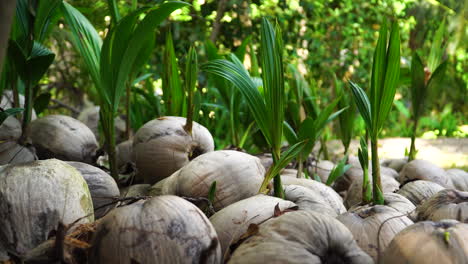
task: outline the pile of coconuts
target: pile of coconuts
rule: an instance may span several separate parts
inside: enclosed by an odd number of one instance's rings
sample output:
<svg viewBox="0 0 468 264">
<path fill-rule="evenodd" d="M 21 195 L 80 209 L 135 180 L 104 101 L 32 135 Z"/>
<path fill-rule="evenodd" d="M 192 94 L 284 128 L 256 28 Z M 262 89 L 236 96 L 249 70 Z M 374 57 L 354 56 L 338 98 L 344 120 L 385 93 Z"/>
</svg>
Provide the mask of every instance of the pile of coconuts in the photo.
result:
<svg viewBox="0 0 468 264">
<path fill-rule="evenodd" d="M 66 116 L 50 115 L 33 120 L 24 133 L 17 119 L 9 117 L 1 127 L 0 136 L 6 142 L 12 142 L 29 151 L 31 155 L 11 153 L 0 145 L 0 154 L 11 158 L 3 159 L 0 170 L 0 262 L 48 263 L 60 261 L 69 263 L 341 263 L 468 263 L 468 173 L 459 169 L 444 170 L 424 160 L 404 161 L 382 161 L 381 168 L 385 205 L 362 204 L 362 167 L 351 157 L 348 162 L 353 167 L 330 186 L 324 184 L 334 164 L 330 161 L 319 161 L 315 170 L 319 175 L 321 182 L 302 177 L 298 179 L 295 169 L 285 169 L 281 174 L 285 199 L 258 193 L 270 164 L 253 155 L 233 150 L 215 150 L 213 139 L 208 129 L 193 121 L 191 132 L 186 130 L 187 121 L 184 117 L 168 116 L 154 119 L 139 129 L 131 139 L 124 141 L 117 146 L 119 169 L 131 163 L 135 168 L 133 184 L 124 186 L 109 175 L 107 168 L 98 165 L 99 147 L 93 131 L 78 120 Z M 419 248 L 421 244 L 428 244 L 423 250 Z"/>
</svg>

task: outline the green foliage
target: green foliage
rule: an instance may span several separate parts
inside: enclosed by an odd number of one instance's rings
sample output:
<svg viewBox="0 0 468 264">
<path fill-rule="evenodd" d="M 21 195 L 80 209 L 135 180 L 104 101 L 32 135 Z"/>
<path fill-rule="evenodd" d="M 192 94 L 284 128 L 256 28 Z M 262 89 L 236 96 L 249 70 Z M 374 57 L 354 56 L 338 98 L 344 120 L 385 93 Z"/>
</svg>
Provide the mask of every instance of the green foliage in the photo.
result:
<svg viewBox="0 0 468 264">
<path fill-rule="evenodd" d="M 213 181 L 210 187 L 208 194 L 208 200 L 213 204 L 215 199 L 216 191 L 216 186 L 217 182 L 215 181 Z"/>
<path fill-rule="evenodd" d="M 163 63 L 164 65 L 163 70 L 162 83 L 163 95 L 163 99 L 166 105 L 166 115 L 175 116 L 182 116 L 183 114 L 184 98 L 185 100 L 184 91 L 180 80 L 179 69 L 175 54 L 172 37 L 172 34 L 169 32 L 166 37 L 166 44 L 164 52 Z"/>
<path fill-rule="evenodd" d="M 326 185 L 330 186 L 331 185 L 339 178 L 346 173 L 347 170 L 353 166 L 346 164 L 348 157 L 349 156 L 346 156 L 338 162 L 338 164 L 334 167 L 330 173 L 326 183 Z"/>
<path fill-rule="evenodd" d="M 369 161 L 368 152 L 368 148 L 366 140 L 363 136 L 360 139 L 360 147 L 358 150 L 358 158 L 363 171 L 363 177 L 362 194 L 362 198 L 364 203 L 370 203 L 372 200 L 372 189 L 370 183 L 370 181 L 368 175 L 368 167 Z"/>
<path fill-rule="evenodd" d="M 369 99 L 363 89 L 351 81 L 350 84 L 357 107 L 366 124 L 367 131 L 370 137 L 372 146 L 373 184 L 373 202 L 377 204 L 383 204 L 383 196 L 380 178 L 380 167 L 379 167 L 377 143 L 379 134 L 388 115 L 392 106 L 400 71 L 400 44 L 398 24 L 395 21 L 392 25 L 389 39 L 387 44 L 387 27 L 385 22 L 381 28 L 376 48 L 374 53 L 370 93 Z"/>
<path fill-rule="evenodd" d="M 25 109 L 21 108 L 10 108 L 5 110 L 1 109 L 0 110 L 0 127 L 6 119 L 10 116 L 13 116 L 17 114 L 22 112 Z"/>
</svg>

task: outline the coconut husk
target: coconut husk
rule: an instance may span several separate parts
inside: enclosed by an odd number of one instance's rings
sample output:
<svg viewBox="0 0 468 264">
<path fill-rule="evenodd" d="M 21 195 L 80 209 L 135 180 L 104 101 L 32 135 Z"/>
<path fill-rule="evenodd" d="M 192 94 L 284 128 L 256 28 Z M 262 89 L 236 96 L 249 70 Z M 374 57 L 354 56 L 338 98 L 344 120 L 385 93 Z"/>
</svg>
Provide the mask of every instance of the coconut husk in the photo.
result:
<svg viewBox="0 0 468 264">
<path fill-rule="evenodd" d="M 359 180 L 362 182 L 363 176 L 363 171 L 359 164 L 359 166 L 354 166 L 347 170 L 343 176 L 337 179 L 333 185 L 333 187 L 336 191 L 340 193 L 349 190 L 354 181 Z M 396 180 L 398 178 L 398 174 L 395 170 L 385 167 L 381 166 L 380 168 L 381 178 L 386 177 L 392 178 Z M 368 172 L 370 178 L 372 178 L 372 169 L 370 166 Z"/>
<path fill-rule="evenodd" d="M 446 188 L 451 188 L 452 186 L 446 173 L 443 169 L 430 162 L 423 160 L 413 160 L 405 165 L 401 171 L 399 177 L 400 184 L 403 185 L 408 182 L 419 180 L 424 180 L 433 182 L 438 184 Z"/>
<path fill-rule="evenodd" d="M 242 235 L 247 232 L 250 225 L 258 225 L 273 217 L 276 210 L 284 211 L 296 207 L 294 203 L 274 197 L 258 194 L 258 195 L 236 202 L 224 208 L 209 218 L 210 220 L 216 230 L 221 246 L 223 256 L 229 255 L 229 246 L 239 241 Z"/>
<path fill-rule="evenodd" d="M 70 165 L 77 169 L 81 174 L 85 180 L 88 185 L 93 202 L 93 206 L 95 209 L 94 214 L 96 219 L 100 218 L 106 214 L 110 210 L 115 206 L 111 204 L 114 198 L 118 198 L 120 194 L 117 184 L 113 178 L 108 174 L 102 170 L 98 168 L 88 164 L 79 162 L 66 162 Z"/>
<path fill-rule="evenodd" d="M 180 117 L 166 116 L 150 121 L 138 130 L 134 137 L 133 144 L 133 153 L 138 172 L 137 177 L 144 180 L 145 183 L 152 184 L 168 177 L 195 158 L 200 155 L 214 150 L 214 142 L 212 136 L 206 128 L 193 121 L 192 133 L 190 135 L 184 128 L 187 119 Z"/>
<path fill-rule="evenodd" d="M 387 167 L 393 169 L 397 172 L 399 173 L 402 169 L 408 162 L 408 160 L 406 159 L 385 159 L 381 164 L 382 166 Z"/>
<path fill-rule="evenodd" d="M 147 184 L 137 184 L 126 187 L 125 187 L 120 190 L 121 196 L 122 197 L 127 197 L 144 196 L 148 196 L 149 191 L 151 187 L 151 185 Z"/>
<path fill-rule="evenodd" d="M 258 158 L 249 154 L 241 152 L 229 150 L 215 151 L 209 152 L 199 156 L 169 177 L 153 185 L 149 191 L 149 195 L 162 195 L 169 194 L 187 197 L 196 198 L 202 197 L 207 198 L 212 184 L 216 181 L 216 190 L 213 205 L 215 210 L 219 210 L 235 202 L 248 198 L 257 194 L 263 181 L 265 171 Z"/>
<path fill-rule="evenodd" d="M 288 185 L 284 187 L 285 199 L 295 203 L 300 210 L 309 210 L 335 217 L 340 214 L 346 212 L 346 209 L 341 201 L 340 197 L 330 188 L 328 191 L 325 187 L 327 186 L 321 186 L 312 190 L 306 187 L 301 186 L 297 185 Z"/>
<path fill-rule="evenodd" d="M 387 206 L 377 205 L 367 205 L 358 207 L 337 217 L 337 219 L 349 229 L 353 235 L 355 240 L 359 246 L 377 262 L 380 252 L 383 252 L 396 234 L 413 223 L 410 219 L 403 214 L 392 208 Z"/>
<path fill-rule="evenodd" d="M 89 257 L 89 263 L 138 263 L 142 264 L 151 263 L 220 263 L 222 259 L 220 244 L 214 228 L 208 219 L 197 207 L 183 199 L 175 196 L 160 196 L 136 202 L 130 205 L 117 208 L 102 218 L 93 237 Z"/>
<path fill-rule="evenodd" d="M 397 193 L 403 196 L 412 202 L 416 206 L 418 206 L 438 192 L 445 188 L 436 183 L 428 181 L 420 180 L 416 180 L 418 181 L 409 182 L 400 188 Z"/>
<path fill-rule="evenodd" d="M 452 220 L 443 220 L 439 222 L 433 222 L 427 221 L 416 223 L 408 227 L 396 235 L 383 254 L 382 263 L 385 264 L 404 263 L 419 264 L 457 264 L 468 263 L 468 225 Z"/>
<path fill-rule="evenodd" d="M 468 223 L 468 192 L 463 192 L 452 189 L 445 189 L 440 191 L 427 200 L 422 204 L 417 207 L 416 211 L 418 220 L 422 221 L 426 220 L 437 221 L 444 219 L 453 219 L 462 222 Z"/>
<path fill-rule="evenodd" d="M 132 139 L 124 141 L 119 144 L 118 144 L 116 148 L 117 156 L 117 165 L 121 173 L 125 173 L 128 172 L 128 168 L 133 166 L 134 162 L 133 155 L 132 156 L 133 141 Z"/>
<path fill-rule="evenodd" d="M 20 164 L 0 166 L 0 227 L 0 247 L 14 255 L 21 256 L 45 241 L 56 232 L 58 223 L 69 224 L 81 219 L 78 223 L 85 223 L 93 221 L 93 206 L 91 196 L 86 182 L 77 170 L 64 162 L 54 159 Z"/>
<path fill-rule="evenodd" d="M 88 127 L 76 119 L 62 115 L 49 115 L 36 120 L 30 123 L 27 130 L 27 135 L 28 139 L 35 147 L 37 156 L 41 159 L 55 158 L 67 161 L 76 161 L 88 163 L 93 163 L 98 145 L 95 136 Z"/>
<path fill-rule="evenodd" d="M 454 188 L 461 191 L 468 191 L 468 174 L 466 171 L 459 169 L 451 169 L 446 171 Z"/>
<path fill-rule="evenodd" d="M 345 263 L 352 264 L 357 263 L 362 264 L 373 263 L 372 259 L 358 247 L 354 240 L 352 235 L 346 227 L 335 219 L 329 216 L 310 211 L 295 211 L 285 213 L 258 226 L 255 232 L 251 232 L 250 236 L 236 249 L 228 263 L 232 264 L 243 263 L 241 264 L 258 263 L 305 263 L 309 264 L 330 263 Z"/>
<path fill-rule="evenodd" d="M 348 208 L 361 204 L 362 200 L 362 182 L 363 180 L 362 177 L 353 181 L 353 182 L 346 193 L 344 200 L 344 205 Z M 388 193 L 397 191 L 399 187 L 399 183 L 393 178 L 382 174 L 381 177 L 382 190 L 384 193 Z M 369 180 L 372 185 L 372 176 L 373 175 L 369 174 Z M 361 173 L 362 175 L 362 170 Z"/>
<path fill-rule="evenodd" d="M 34 149 L 29 146 L 23 146 L 18 143 L 18 140 L 21 136 L 22 131 L 20 122 L 14 117 L 10 115 L 0 126 L 0 165 L 11 164 L 15 164 L 33 161 L 36 159 Z"/>
<path fill-rule="evenodd" d="M 308 168 L 308 172 L 310 176 L 311 175 L 317 174 L 320 178 L 323 183 L 327 182 L 329 176 L 335 165 L 333 162 L 326 160 L 322 160 L 315 164 L 314 164 Z"/>
</svg>

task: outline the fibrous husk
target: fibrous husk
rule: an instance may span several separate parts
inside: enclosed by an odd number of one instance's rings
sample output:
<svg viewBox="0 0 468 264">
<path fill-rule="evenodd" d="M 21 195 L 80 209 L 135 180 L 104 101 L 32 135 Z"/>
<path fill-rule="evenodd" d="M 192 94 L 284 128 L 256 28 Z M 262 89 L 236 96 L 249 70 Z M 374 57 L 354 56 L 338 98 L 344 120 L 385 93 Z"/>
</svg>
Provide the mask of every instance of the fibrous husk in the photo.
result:
<svg viewBox="0 0 468 264">
<path fill-rule="evenodd" d="M 408 162 L 408 160 L 406 159 L 385 159 L 381 164 L 382 166 L 387 167 L 393 169 L 397 172 L 399 173 L 402 169 Z"/>
<path fill-rule="evenodd" d="M 399 194 L 395 193 L 384 193 L 384 205 L 385 205 L 392 208 L 396 210 L 402 214 L 409 214 L 415 211 L 416 207 L 412 202 L 403 196 Z M 413 217 L 409 216 L 407 216 L 411 219 Z"/>
<path fill-rule="evenodd" d="M 96 219 L 101 217 L 105 215 L 108 211 L 114 207 L 112 203 L 114 199 L 119 197 L 120 193 L 117 184 L 113 178 L 108 174 L 102 170 L 98 168 L 88 164 L 79 162 L 66 162 L 70 165 L 77 169 L 81 174 L 85 180 L 89 188 L 91 196 L 93 201 L 94 213 Z"/>
<path fill-rule="evenodd" d="M 138 197 L 147 196 L 151 187 L 151 185 L 147 184 L 136 184 L 126 187 L 122 188 L 120 192 L 122 197 Z"/>
<path fill-rule="evenodd" d="M 89 106 L 84 109 L 79 115 L 77 119 L 86 125 L 93 133 L 98 140 L 99 138 L 99 124 L 100 114 L 99 116 L 100 106 Z M 119 143 L 125 140 L 126 125 L 124 120 L 120 116 L 116 116 L 114 120 L 115 124 L 115 132 L 116 142 Z"/>
<path fill-rule="evenodd" d="M 240 263 L 244 264 L 255 263 L 305 263 L 310 264 L 333 263 L 362 264 L 373 263 L 372 259 L 364 252 L 360 249 L 354 240 L 352 235 L 346 227 L 338 221 L 332 217 L 311 211 L 296 211 L 283 214 L 278 217 L 269 220 L 258 227 L 258 231 L 239 246 L 234 252 L 228 263 L 233 264 Z"/>
<path fill-rule="evenodd" d="M 137 263 L 141 264 L 154 263 L 222 263 L 221 248 L 214 228 L 208 219 L 196 206 L 181 198 L 174 196 L 160 196 L 144 200 L 122 207 L 113 210 L 101 220 L 93 237 L 89 258 L 89 263 Z"/>
<path fill-rule="evenodd" d="M 214 142 L 209 130 L 194 121 L 191 136 L 184 128 L 187 118 L 170 116 L 166 116 L 150 121 L 138 130 L 134 137 L 133 144 L 133 153 L 138 171 L 138 177 L 148 184 L 153 184 L 163 179 L 168 177 L 188 163 L 191 160 L 204 153 L 209 152 L 214 150 Z"/>
<path fill-rule="evenodd" d="M 310 176 L 311 175 L 317 174 L 320 178 L 323 183 L 327 182 L 329 176 L 335 165 L 333 162 L 326 160 L 322 160 L 315 164 L 315 163 L 307 169 Z"/>
<path fill-rule="evenodd" d="M 413 223 L 410 219 L 400 212 L 388 206 L 376 205 L 371 206 L 365 205 L 366 206 L 357 207 L 335 218 L 342 223 L 350 230 L 359 246 L 376 261 L 378 257 L 379 253 L 383 252 L 396 234 Z"/>
<path fill-rule="evenodd" d="M 216 230 L 221 245 L 223 257 L 229 250 L 229 246 L 233 243 L 237 242 L 242 235 L 246 232 L 250 224 L 258 225 L 273 217 L 275 212 L 275 207 L 282 212 L 288 209 L 296 207 L 294 203 L 278 198 L 260 194 L 234 203 L 224 208 L 210 217 L 210 220 Z"/>
<path fill-rule="evenodd" d="M 157 183 L 151 187 L 149 195 L 160 195 L 169 194 L 187 197 L 198 198 L 202 197 L 207 198 L 212 184 L 216 181 L 216 190 L 213 205 L 215 210 L 219 210 L 235 202 L 248 198 L 257 194 L 262 183 L 265 173 L 264 168 L 257 157 L 241 152 L 230 150 L 223 150 L 209 152 L 199 156 L 186 165 L 169 177 Z"/>
<path fill-rule="evenodd" d="M 362 203 L 362 185 L 363 179 L 359 178 L 353 181 L 353 182 L 347 191 L 344 200 L 344 205 L 349 208 L 358 204 Z M 382 192 L 386 193 L 391 192 L 396 192 L 399 188 L 399 183 L 394 178 L 384 175 L 386 174 L 381 174 Z M 369 181 L 372 185 L 372 175 L 369 174 Z M 361 173 L 362 175 L 362 170 Z"/>
<path fill-rule="evenodd" d="M 64 162 L 55 159 L 36 161 L 28 163 L 0 166 L 0 251 L 7 251 L 17 256 L 21 256 L 47 239 L 57 228 L 58 223 L 61 222 L 66 225 L 81 219 L 78 223 L 85 223 L 93 221 L 93 206 L 91 196 L 87 184 L 79 171 Z"/>
<path fill-rule="evenodd" d="M 11 164 L 15 164 L 33 161 L 36 157 L 33 149 L 29 147 L 20 145 L 18 142 L 18 140 L 21 136 L 22 131 L 20 122 L 14 117 L 10 115 L 0 126 L 0 165 Z"/>
<path fill-rule="evenodd" d="M 338 197 L 336 193 L 330 188 L 330 190 L 322 186 L 321 188 L 317 188 L 313 190 L 306 187 L 301 186 L 297 185 L 287 185 L 284 189 L 285 199 L 295 203 L 299 208 L 301 210 L 309 210 L 335 217 L 340 214 L 346 212 L 346 209 L 341 201 Z"/>
<path fill-rule="evenodd" d="M 449 178 L 444 170 L 436 165 L 428 161 L 422 160 L 413 160 L 405 165 L 401 171 L 399 176 L 399 180 L 402 186 L 406 183 L 417 180 L 424 180 L 433 182 L 438 184 L 446 188 L 451 188 L 451 183 L 449 180 Z"/>
<path fill-rule="evenodd" d="M 62 115 L 50 115 L 38 119 L 30 123 L 27 130 L 27 134 L 28 138 L 34 146 L 36 150 L 37 156 L 41 159 L 55 158 L 68 161 L 76 161 L 90 163 L 93 161 L 98 145 L 95 136 L 88 127 L 79 121 L 71 117 Z"/>
<path fill-rule="evenodd" d="M 422 221 L 426 220 L 437 221 L 444 219 L 452 219 L 457 220 L 461 222 L 468 223 L 468 192 L 463 192 L 452 189 L 445 189 L 440 191 L 427 200 L 422 204 L 417 207 L 416 211 L 418 220 Z"/>
<path fill-rule="evenodd" d="M 445 188 L 436 183 L 428 181 L 420 180 L 416 180 L 418 181 L 409 182 L 402 186 L 401 188 L 397 193 L 403 196 L 412 202 L 416 206 L 420 205 L 427 199 L 428 199 L 437 193 Z"/>
<path fill-rule="evenodd" d="M 124 141 L 117 145 L 116 149 L 117 155 L 117 165 L 119 169 L 119 171 L 124 172 L 129 165 L 134 162 L 134 160 L 132 154 L 133 144 L 133 140 L 131 139 L 129 140 Z"/>
<path fill-rule="evenodd" d="M 454 220 L 443 220 L 439 222 L 426 221 L 417 223 L 408 227 L 396 235 L 383 254 L 382 263 L 387 264 L 401 263 L 422 264 L 457 264 L 468 263 L 468 224 L 464 224 Z"/>
<path fill-rule="evenodd" d="M 459 169 L 451 169 L 446 171 L 452 183 L 455 188 L 461 191 L 468 191 L 468 174 L 466 171 Z"/>
</svg>

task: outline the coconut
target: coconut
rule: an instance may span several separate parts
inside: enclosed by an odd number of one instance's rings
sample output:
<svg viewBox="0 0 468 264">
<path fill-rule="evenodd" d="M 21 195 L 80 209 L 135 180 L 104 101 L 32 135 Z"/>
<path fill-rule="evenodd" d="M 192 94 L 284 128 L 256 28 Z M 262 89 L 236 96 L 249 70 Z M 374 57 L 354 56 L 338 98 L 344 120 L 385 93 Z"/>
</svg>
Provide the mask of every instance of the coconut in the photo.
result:
<svg viewBox="0 0 468 264">
<path fill-rule="evenodd" d="M 342 223 L 350 230 L 359 246 L 376 261 L 379 255 L 379 249 L 382 253 L 396 234 L 413 223 L 410 219 L 396 210 L 388 206 L 376 205 L 372 206 L 367 205 L 358 207 L 335 218 Z"/>
<path fill-rule="evenodd" d="M 451 189 L 446 189 L 440 191 L 427 200 L 416 209 L 417 219 L 420 221 L 428 220 L 437 221 L 444 219 L 454 219 L 463 222 L 468 223 L 468 192 L 463 192 Z"/>
<path fill-rule="evenodd" d="M 338 193 L 344 192 L 350 189 L 350 187 L 356 179 L 362 181 L 363 177 L 363 171 L 359 164 L 359 166 L 357 167 L 352 167 L 346 171 L 344 175 L 336 180 L 334 184 L 333 183 L 333 187 Z M 397 180 L 398 174 L 395 170 L 385 167 L 381 166 L 380 168 L 381 178 L 385 177 L 389 177 Z M 372 169 L 370 166 L 368 172 L 369 178 L 372 178 Z"/>
<path fill-rule="evenodd" d="M 196 206 L 181 198 L 174 196 L 160 196 L 145 200 L 141 200 L 132 204 L 115 209 L 102 218 L 93 237 L 89 257 L 89 263 L 138 263 L 142 264 L 151 263 L 222 263 L 221 248 L 214 228 L 208 219 Z"/>
<path fill-rule="evenodd" d="M 422 264 L 457 264 L 468 263 L 468 224 L 464 224 L 454 220 L 443 220 L 439 222 L 433 222 L 427 221 L 416 223 L 408 227 L 396 235 L 383 254 L 382 263 L 387 264 L 401 263 Z"/>
<path fill-rule="evenodd" d="M 397 172 L 399 173 L 402 169 L 408 162 L 407 159 L 386 159 L 388 160 L 384 160 L 381 164 L 382 166 L 387 167 L 393 169 Z"/>
<path fill-rule="evenodd" d="M 68 116 L 60 115 L 50 115 L 31 122 L 27 130 L 27 136 L 36 149 L 39 159 L 55 158 L 68 161 L 76 161 L 92 163 L 98 146 L 95 136 L 88 127 L 79 121 Z"/>
<path fill-rule="evenodd" d="M 308 170 L 309 175 L 312 175 L 317 174 L 320 178 L 323 183 L 327 182 L 329 176 L 335 165 L 333 162 L 327 160 L 323 160 L 309 167 Z"/>
<path fill-rule="evenodd" d="M 394 209 L 403 214 L 407 214 L 411 213 L 415 211 L 416 207 L 412 202 L 403 196 L 399 194 L 395 193 L 384 193 L 384 205 L 385 205 Z"/>
<path fill-rule="evenodd" d="M 223 150 L 209 152 L 199 156 L 169 177 L 157 183 L 151 187 L 149 195 L 158 195 L 171 194 L 181 196 L 196 198 L 207 198 L 212 184 L 216 181 L 216 189 L 213 206 L 215 210 L 219 210 L 235 202 L 248 198 L 257 194 L 263 181 L 265 171 L 258 158 L 246 153 L 230 150 Z"/>
<path fill-rule="evenodd" d="M 132 162 L 133 164 L 132 150 L 133 140 L 130 139 L 125 141 L 118 144 L 116 148 L 117 156 L 117 165 L 120 171 L 122 172 L 126 171 L 126 169 Z"/>
<path fill-rule="evenodd" d="M 14 117 L 12 116 L 6 119 L 0 126 L 0 165 L 21 163 L 33 161 L 36 157 L 32 148 L 25 146 L 23 146 L 18 143 L 18 139 L 21 137 L 22 131 L 20 122 Z"/>
<path fill-rule="evenodd" d="M 210 217 L 210 220 L 216 230 L 221 245 L 223 257 L 227 251 L 228 252 L 229 246 L 233 243 L 237 242 L 241 236 L 248 230 L 249 225 L 253 224 L 258 225 L 273 217 L 275 210 L 275 206 L 281 212 L 296 206 L 294 203 L 274 197 L 258 194 L 258 195 L 236 202 L 224 208 Z"/>
<path fill-rule="evenodd" d="M 281 177 L 282 176 L 293 177 L 297 177 L 297 170 L 295 169 L 286 169 L 288 168 L 284 169 L 280 172 Z M 302 173 L 301 175 L 302 179 L 304 177 L 304 173 Z"/>
<path fill-rule="evenodd" d="M 146 184 L 136 184 L 126 187 L 122 188 L 120 191 L 122 197 L 136 197 L 140 196 L 140 197 L 144 196 L 148 196 L 149 190 L 151 186 L 152 185 Z"/>
<path fill-rule="evenodd" d="M 91 196 L 87 185 L 79 171 L 64 162 L 54 159 L 38 161 L 20 164 L 0 166 L 0 251 L 6 251 L 17 256 L 21 256 L 46 240 L 56 231 L 59 222 L 67 225 L 79 220 L 78 223 L 85 223 L 93 221 L 93 206 Z"/>
<path fill-rule="evenodd" d="M 1 108 L 6 109 L 13 108 L 14 102 L 14 96 L 12 90 L 4 90 L 2 96 L 1 95 L 0 106 Z M 17 107 L 21 107 L 24 108 L 25 100 L 25 99 L 24 95 L 20 94 L 18 96 L 19 102 L 19 106 L 15 106 Z M 35 120 L 37 117 L 36 113 L 34 109 L 32 109 L 32 111 L 31 120 Z"/>
<path fill-rule="evenodd" d="M 88 127 L 89 127 L 97 139 L 99 138 L 99 121 L 100 117 L 99 114 L 100 106 L 91 106 L 86 108 L 78 115 L 77 119 L 83 123 Z M 121 117 L 117 116 L 114 120 L 115 124 L 115 130 L 116 142 L 119 143 L 125 140 L 126 126 L 125 121 Z"/>
<path fill-rule="evenodd" d="M 418 181 L 409 182 L 402 187 L 397 193 L 403 196 L 412 202 L 416 206 L 421 204 L 427 199 L 431 197 L 445 188 L 436 183 L 428 181 L 420 180 L 416 180 Z"/>
<path fill-rule="evenodd" d="M 408 182 L 418 180 L 424 180 L 434 182 L 446 188 L 451 187 L 451 183 L 446 173 L 443 169 L 428 161 L 422 160 L 413 160 L 404 166 L 400 173 L 399 180 L 402 185 Z"/>
<path fill-rule="evenodd" d="M 446 171 L 450 179 L 450 180 L 455 188 L 462 191 L 468 191 L 468 174 L 466 171 L 459 169 L 451 169 Z"/>
<path fill-rule="evenodd" d="M 120 194 L 117 184 L 113 178 L 108 174 L 102 170 L 98 168 L 85 163 L 77 162 L 66 162 L 70 165 L 74 167 L 81 173 L 88 185 L 91 195 L 93 202 L 93 206 L 95 209 L 95 219 L 100 218 L 105 215 L 108 211 L 114 207 L 114 205 L 110 204 L 114 198 L 118 198 Z"/>
<path fill-rule="evenodd" d="M 134 137 L 133 144 L 133 153 L 138 171 L 138 176 L 143 179 L 146 183 L 153 184 L 171 175 L 176 171 L 201 154 L 214 150 L 214 142 L 212 136 L 206 128 L 193 121 L 192 133 L 190 134 L 185 131 L 184 127 L 186 123 L 186 118 L 180 117 L 166 116 L 150 121 L 138 130 Z"/>
<path fill-rule="evenodd" d="M 349 208 L 358 204 L 362 203 L 362 183 L 363 179 L 360 178 L 353 181 L 353 182 L 346 193 L 344 200 L 344 205 Z M 399 187 L 399 183 L 393 178 L 382 174 L 381 177 L 382 190 L 384 193 L 397 191 Z M 369 180 L 372 185 L 372 178 L 369 174 Z"/>
<path fill-rule="evenodd" d="M 335 219 L 329 216 L 310 211 L 296 211 L 283 214 L 278 217 L 269 220 L 258 227 L 256 232 L 236 249 L 228 263 L 233 264 L 240 263 L 244 264 L 255 263 L 306 263 L 310 264 L 333 263 L 345 263 L 352 264 L 357 263 L 362 264 L 373 263 L 372 259 L 364 252 L 360 249 L 354 240 L 352 235 L 346 227 Z"/>
<path fill-rule="evenodd" d="M 335 217 L 340 214 L 346 212 L 346 209 L 341 201 L 338 197 L 336 193 L 332 190 L 327 191 L 326 188 L 318 188 L 313 190 L 306 187 L 295 185 L 287 185 L 284 189 L 285 199 L 295 203 L 300 210 L 309 210 L 329 215 L 330 216 Z"/>
<path fill-rule="evenodd" d="M 265 168 L 265 170 L 268 170 L 271 166 L 273 164 L 273 160 L 272 155 L 271 153 L 262 153 L 260 154 L 254 155 L 259 158 L 262 164 Z"/>
</svg>

